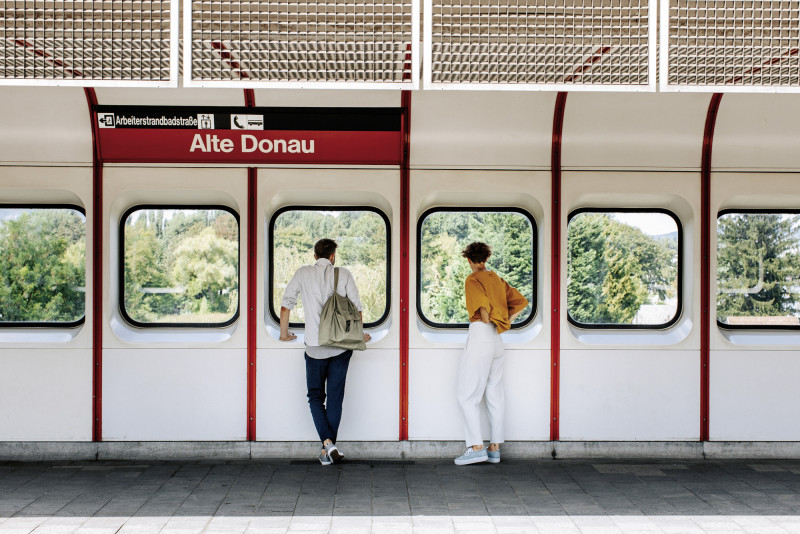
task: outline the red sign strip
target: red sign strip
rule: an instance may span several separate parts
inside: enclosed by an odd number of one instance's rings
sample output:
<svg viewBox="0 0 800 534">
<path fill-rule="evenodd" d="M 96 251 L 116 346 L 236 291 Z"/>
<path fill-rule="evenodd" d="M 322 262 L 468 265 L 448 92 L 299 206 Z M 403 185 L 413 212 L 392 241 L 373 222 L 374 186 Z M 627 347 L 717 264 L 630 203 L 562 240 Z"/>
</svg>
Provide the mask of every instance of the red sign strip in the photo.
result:
<svg viewBox="0 0 800 534">
<path fill-rule="evenodd" d="M 401 161 L 402 133 L 389 131 L 318 131 L 262 130 L 233 131 L 229 130 L 148 129 L 98 128 L 102 161 L 107 162 L 187 163 L 236 163 L 256 165 L 261 164 L 340 164 L 399 165 Z"/>
</svg>

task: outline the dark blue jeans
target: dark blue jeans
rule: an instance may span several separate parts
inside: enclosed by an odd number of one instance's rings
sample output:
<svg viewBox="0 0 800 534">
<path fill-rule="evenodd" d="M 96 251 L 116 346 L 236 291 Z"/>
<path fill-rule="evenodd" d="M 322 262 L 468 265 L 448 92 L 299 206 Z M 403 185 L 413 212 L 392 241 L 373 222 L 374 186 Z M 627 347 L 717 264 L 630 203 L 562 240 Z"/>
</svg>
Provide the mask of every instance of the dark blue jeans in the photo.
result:
<svg viewBox="0 0 800 534">
<path fill-rule="evenodd" d="M 314 359 L 305 354 L 308 397 L 309 405 L 313 420 L 320 439 L 323 443 L 328 439 L 335 443 L 337 438 L 338 429 L 341 419 L 346 377 L 352 350 L 348 350 L 337 356 L 325 359 Z M 327 390 L 327 406 L 325 403 L 326 395 Z"/>
</svg>

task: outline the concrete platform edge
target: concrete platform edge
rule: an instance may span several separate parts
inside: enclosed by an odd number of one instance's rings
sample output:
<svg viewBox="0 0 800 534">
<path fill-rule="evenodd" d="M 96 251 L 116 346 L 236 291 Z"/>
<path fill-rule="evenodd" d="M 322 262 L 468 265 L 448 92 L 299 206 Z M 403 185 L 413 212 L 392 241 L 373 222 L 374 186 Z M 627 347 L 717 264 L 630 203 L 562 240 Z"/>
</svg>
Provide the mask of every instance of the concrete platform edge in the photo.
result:
<svg viewBox="0 0 800 534">
<path fill-rule="evenodd" d="M 249 460 L 272 459 L 312 459 L 316 457 L 317 443 L 308 441 L 274 442 L 215 441 L 211 442 L 187 441 L 61 442 L 0 441 L 0 461 L 38 462 L 43 461 L 138 460 Z M 665 441 L 574 441 L 570 442 L 528 441 L 510 441 L 503 444 L 504 457 L 510 459 L 673 459 L 693 460 L 712 459 L 800 459 L 800 442 L 705 442 Z M 438 459 L 454 457 L 463 452 L 464 444 L 460 441 L 341 441 L 340 445 L 348 457 L 354 459 Z"/>
</svg>

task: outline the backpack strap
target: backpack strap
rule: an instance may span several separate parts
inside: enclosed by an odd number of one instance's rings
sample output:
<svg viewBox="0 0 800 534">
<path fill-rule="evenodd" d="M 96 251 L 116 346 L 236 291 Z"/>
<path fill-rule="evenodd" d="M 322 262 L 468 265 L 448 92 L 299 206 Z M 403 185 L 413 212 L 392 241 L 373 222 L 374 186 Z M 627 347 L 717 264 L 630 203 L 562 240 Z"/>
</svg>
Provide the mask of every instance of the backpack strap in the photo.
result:
<svg viewBox="0 0 800 534">
<path fill-rule="evenodd" d="M 339 275 L 339 268 L 335 266 L 334 271 L 334 285 L 333 292 L 335 293 L 337 292 Z"/>
</svg>

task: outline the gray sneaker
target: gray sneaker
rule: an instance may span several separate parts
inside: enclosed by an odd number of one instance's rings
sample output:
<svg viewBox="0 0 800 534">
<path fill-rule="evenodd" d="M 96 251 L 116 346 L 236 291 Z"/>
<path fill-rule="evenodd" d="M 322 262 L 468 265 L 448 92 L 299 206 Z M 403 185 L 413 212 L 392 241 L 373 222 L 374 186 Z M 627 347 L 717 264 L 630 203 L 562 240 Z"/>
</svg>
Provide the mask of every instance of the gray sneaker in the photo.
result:
<svg viewBox="0 0 800 534">
<path fill-rule="evenodd" d="M 499 450 L 495 451 L 487 450 L 488 456 L 487 461 L 490 463 L 497 464 L 495 463 L 500 463 L 501 459 L 500 452 Z"/>
<path fill-rule="evenodd" d="M 456 458 L 454 461 L 456 465 L 466 465 L 470 464 L 483 462 L 487 461 L 488 457 L 486 447 L 478 451 L 473 451 L 472 448 L 468 448 L 464 454 Z"/>
<path fill-rule="evenodd" d="M 326 450 L 327 455 L 333 463 L 338 463 L 342 461 L 344 454 L 340 451 L 338 449 L 335 444 L 324 445 Z"/>
<path fill-rule="evenodd" d="M 318 458 L 321 464 L 325 466 L 330 465 L 333 463 L 333 462 L 330 457 L 326 454 L 325 453 L 321 453 Z"/>
</svg>

